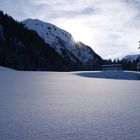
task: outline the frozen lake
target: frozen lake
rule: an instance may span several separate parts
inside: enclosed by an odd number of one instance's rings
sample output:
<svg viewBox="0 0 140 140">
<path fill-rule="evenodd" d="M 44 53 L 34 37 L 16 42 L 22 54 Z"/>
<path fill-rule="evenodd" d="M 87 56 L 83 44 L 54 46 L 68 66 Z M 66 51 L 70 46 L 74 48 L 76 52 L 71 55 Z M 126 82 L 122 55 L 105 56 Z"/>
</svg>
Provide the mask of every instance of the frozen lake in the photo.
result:
<svg viewBox="0 0 140 140">
<path fill-rule="evenodd" d="M 107 72 L 72 72 L 67 73 L 63 72 L 21 72 L 4 70 L 6 71 L 0 71 L 0 140 L 140 140 L 140 74 L 138 73 L 119 72 L 115 73 Z"/>
</svg>

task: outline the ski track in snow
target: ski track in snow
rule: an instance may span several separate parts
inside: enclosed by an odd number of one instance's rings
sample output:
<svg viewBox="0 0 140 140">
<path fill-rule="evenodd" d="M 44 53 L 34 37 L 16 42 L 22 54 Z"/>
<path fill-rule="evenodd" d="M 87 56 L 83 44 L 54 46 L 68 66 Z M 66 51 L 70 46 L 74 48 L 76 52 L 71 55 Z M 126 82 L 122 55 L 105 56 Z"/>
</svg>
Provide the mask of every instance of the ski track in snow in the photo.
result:
<svg viewBox="0 0 140 140">
<path fill-rule="evenodd" d="M 86 72 L 30 72 L 8 71 L 0 71 L 0 140 L 94 140 L 139 140 L 140 138 L 140 80 L 120 80 L 88 77 L 76 74 L 83 73 L 88 73 Z"/>
</svg>

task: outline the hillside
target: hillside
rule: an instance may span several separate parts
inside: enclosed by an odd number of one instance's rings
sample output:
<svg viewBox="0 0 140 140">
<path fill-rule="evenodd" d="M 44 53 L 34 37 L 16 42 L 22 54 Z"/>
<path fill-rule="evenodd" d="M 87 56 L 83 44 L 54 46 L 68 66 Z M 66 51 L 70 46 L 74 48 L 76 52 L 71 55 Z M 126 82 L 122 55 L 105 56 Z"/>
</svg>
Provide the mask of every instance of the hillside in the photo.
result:
<svg viewBox="0 0 140 140">
<path fill-rule="evenodd" d="M 74 40 L 72 35 L 66 31 L 52 24 L 41 21 L 37 19 L 28 19 L 21 22 L 27 27 L 32 30 L 36 31 L 40 37 L 42 37 L 47 44 L 48 44 L 58 53 L 65 59 L 77 64 L 80 68 L 85 70 L 87 69 L 91 70 L 96 69 L 98 68 L 102 61 L 102 58 L 93 51 L 90 47 L 86 45 L 81 42 L 77 42 Z"/>
<path fill-rule="evenodd" d="M 3 66 L 19 70 L 40 70 L 47 71 L 45 70 L 58 71 L 62 71 L 69 70 L 78 69 L 74 63 L 69 62 L 63 58 L 56 52 L 52 49 L 49 44 L 45 43 L 43 39 L 34 31 L 32 31 L 23 26 L 23 24 L 16 21 L 11 17 L 6 14 L 3 14 L 3 12 L 0 12 L 0 65 Z"/>
<path fill-rule="evenodd" d="M 49 23 L 41 22 L 43 21 L 29 19 L 24 21 L 21 23 L 14 20 L 13 18 L 2 12 L 0 12 L 0 65 L 3 66 L 19 70 L 31 70 L 44 71 L 48 70 L 53 71 L 61 71 L 84 70 L 96 70 L 101 68 L 102 58 L 98 55 L 88 46 L 80 42 L 75 42 L 71 34 Z"/>
</svg>

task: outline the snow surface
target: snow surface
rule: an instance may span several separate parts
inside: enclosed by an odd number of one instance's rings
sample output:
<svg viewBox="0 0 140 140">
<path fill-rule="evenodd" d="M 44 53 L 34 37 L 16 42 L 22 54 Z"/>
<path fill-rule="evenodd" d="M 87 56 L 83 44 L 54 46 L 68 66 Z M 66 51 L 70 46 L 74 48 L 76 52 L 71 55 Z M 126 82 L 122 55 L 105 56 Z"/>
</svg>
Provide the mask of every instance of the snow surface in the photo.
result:
<svg viewBox="0 0 140 140">
<path fill-rule="evenodd" d="M 0 66 L 0 71 L 15 71 L 15 70 L 8 68 Z"/>
<path fill-rule="evenodd" d="M 46 43 L 50 44 L 50 46 L 54 48 L 56 52 L 63 56 L 62 48 L 64 50 L 65 50 L 73 62 L 74 61 L 76 60 L 72 57 L 75 56 L 80 62 L 85 64 L 87 62 L 91 60 L 93 61 L 94 59 L 94 54 L 93 50 L 91 53 L 91 48 L 90 48 L 83 44 L 84 43 L 74 41 L 74 40 L 71 34 L 64 30 L 52 24 L 38 20 L 39 19 L 28 19 L 21 22 L 24 24 L 30 29 L 31 29 L 37 32 L 39 36 L 43 38 L 44 39 Z"/>
<path fill-rule="evenodd" d="M 125 60 L 130 61 L 132 62 L 137 60 L 139 58 L 140 60 L 140 54 L 135 54 L 137 55 L 128 55 L 124 57 Z"/>
<path fill-rule="evenodd" d="M 140 81 L 132 78 L 128 79 L 115 79 L 95 78 L 95 75 L 100 72 L 90 72 L 90 77 L 84 75 L 89 72 L 72 72 L 68 73 L 64 72 L 30 72 L 8 71 L 0 71 L 0 140 L 139 140 L 140 138 Z M 135 75 L 139 76 L 139 73 L 131 72 Z M 124 72 L 123 77 L 129 76 Z M 111 73 L 112 77 L 117 73 Z"/>
</svg>

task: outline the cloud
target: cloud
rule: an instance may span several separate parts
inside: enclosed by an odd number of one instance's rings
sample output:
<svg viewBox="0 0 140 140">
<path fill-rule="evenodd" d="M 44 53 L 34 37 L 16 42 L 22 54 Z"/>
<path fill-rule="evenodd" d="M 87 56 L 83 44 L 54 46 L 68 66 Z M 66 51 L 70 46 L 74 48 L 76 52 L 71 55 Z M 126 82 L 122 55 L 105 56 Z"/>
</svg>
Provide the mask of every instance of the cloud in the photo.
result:
<svg viewBox="0 0 140 140">
<path fill-rule="evenodd" d="M 111 58 L 122 57 L 128 54 L 133 54 L 138 53 L 137 46 L 138 48 L 138 43 L 140 35 L 140 28 L 139 30 L 140 22 L 140 10 L 139 12 L 140 4 L 140 0 L 105 0 L 107 1 L 101 0 L 75 0 L 77 1 L 69 0 L 22 0 L 23 1 L 15 0 L 2 0 L 1 5 L 0 3 L 0 8 L 18 20 L 22 20 L 26 18 L 38 18 L 47 22 L 50 22 L 70 32 L 77 39 L 75 40 L 80 40 L 84 43 L 90 46 L 99 54 L 104 58 L 113 57 Z"/>
</svg>

